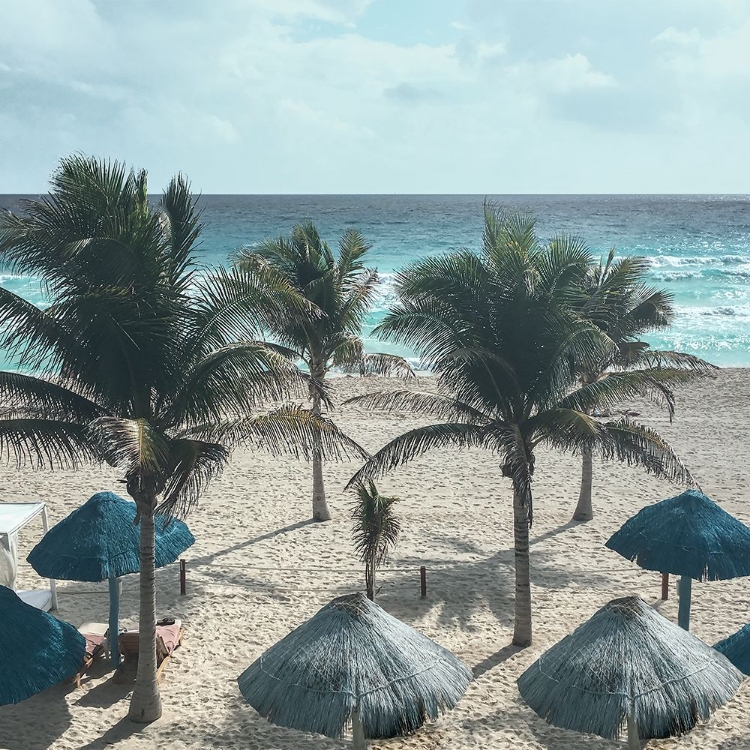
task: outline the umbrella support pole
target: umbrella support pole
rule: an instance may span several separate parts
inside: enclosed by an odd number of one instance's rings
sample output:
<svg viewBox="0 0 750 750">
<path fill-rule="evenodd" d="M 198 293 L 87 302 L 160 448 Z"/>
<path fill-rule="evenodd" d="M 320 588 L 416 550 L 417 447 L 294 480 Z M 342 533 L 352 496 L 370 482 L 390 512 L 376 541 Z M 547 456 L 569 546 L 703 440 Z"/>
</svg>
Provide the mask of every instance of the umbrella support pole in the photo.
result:
<svg viewBox="0 0 750 750">
<path fill-rule="evenodd" d="M 50 583 L 51 601 L 51 610 L 58 611 L 58 604 L 56 582 L 53 578 L 48 579 Z M 43 506 L 42 513 L 43 533 L 46 535 L 49 530 L 49 525 L 46 505 Z"/>
<path fill-rule="evenodd" d="M 678 625 L 689 632 L 690 620 L 691 594 L 692 592 L 692 578 L 688 576 L 683 575 L 680 579 L 678 588 L 679 592 Z"/>
<path fill-rule="evenodd" d="M 109 621 L 109 639 L 110 659 L 113 666 L 118 667 L 120 662 L 118 642 L 119 628 L 119 592 L 120 587 L 118 578 L 114 576 L 110 576 L 108 580 L 109 584 L 109 596 L 110 600 Z"/>
<path fill-rule="evenodd" d="M 627 721 L 628 750 L 640 750 L 640 741 L 637 726 L 633 718 L 632 714 L 628 714 Z"/>
<path fill-rule="evenodd" d="M 352 726 L 353 746 L 354 750 L 366 750 L 367 746 L 361 721 L 360 716 L 359 706 L 354 708 L 352 715 Z"/>
</svg>

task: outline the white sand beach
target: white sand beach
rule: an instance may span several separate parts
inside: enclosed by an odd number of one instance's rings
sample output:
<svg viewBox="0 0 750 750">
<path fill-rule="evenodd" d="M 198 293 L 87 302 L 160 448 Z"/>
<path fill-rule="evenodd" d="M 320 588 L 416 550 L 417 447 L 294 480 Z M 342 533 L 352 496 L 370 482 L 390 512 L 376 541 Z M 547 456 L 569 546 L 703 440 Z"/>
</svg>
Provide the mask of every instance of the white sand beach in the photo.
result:
<svg viewBox="0 0 750 750">
<path fill-rule="evenodd" d="M 586 525 L 569 523 L 578 496 L 579 459 L 546 452 L 538 454 L 534 485 L 535 520 L 531 533 L 534 645 L 520 652 L 510 647 L 513 618 L 513 570 L 511 489 L 490 452 L 437 451 L 380 481 L 382 492 L 399 496 L 403 532 L 389 568 L 380 575 L 377 601 L 387 610 L 459 655 L 477 676 L 456 709 L 412 736 L 372 744 L 390 750 L 461 750 L 468 748 L 536 750 L 609 750 L 618 744 L 550 727 L 522 703 L 514 681 L 543 652 L 612 598 L 636 593 L 676 622 L 676 581 L 672 581 L 669 601 L 660 603 L 660 575 L 646 572 L 603 547 L 607 538 L 644 505 L 679 493 L 679 488 L 622 465 L 595 465 L 595 519 Z M 127 720 L 129 687 L 112 684 L 108 663 L 100 659 L 79 691 L 61 684 L 16 706 L 0 707 L 0 748 L 10 750 L 134 748 L 219 748 L 253 750 L 316 750 L 347 747 L 346 743 L 271 726 L 242 700 L 235 679 L 255 658 L 335 596 L 364 588 L 364 575 L 352 549 L 348 508 L 352 498 L 342 488 L 358 464 L 327 465 L 326 478 L 333 521 L 321 525 L 310 521 L 310 468 L 304 463 L 240 451 L 187 520 L 198 541 L 187 553 L 187 596 L 180 597 L 177 564 L 157 572 L 158 615 L 182 618 L 186 639 L 166 669 L 162 683 L 163 719 L 144 728 Z M 668 438 L 689 465 L 705 493 L 745 523 L 750 524 L 750 370 L 728 370 L 679 392 L 675 423 L 652 406 L 632 406 Z M 2 501 L 46 501 L 53 524 L 99 490 L 125 491 L 112 470 L 87 468 L 76 472 L 38 472 L 1 467 Z M 693 585 L 692 631 L 710 645 L 750 621 L 750 586 L 746 579 Z M 734 699 L 686 737 L 650 742 L 650 749 L 747 750 L 750 746 L 750 681 L 745 682 Z M 333 415 L 348 433 L 371 451 L 418 422 L 413 416 L 375 414 L 340 406 Z M 107 621 L 107 586 L 60 582 L 58 615 L 77 626 L 86 621 Z M 339 378 L 333 384 L 335 402 L 370 389 L 404 387 L 399 382 L 376 379 Z M 137 625 L 137 576 L 126 577 L 121 605 L 122 623 Z M 28 529 L 20 539 L 22 560 L 42 534 L 40 526 Z M 26 563 L 19 567 L 22 586 L 43 585 Z M 427 599 L 419 596 L 419 565 L 427 566 Z M 430 377 L 408 387 L 433 389 Z"/>
</svg>

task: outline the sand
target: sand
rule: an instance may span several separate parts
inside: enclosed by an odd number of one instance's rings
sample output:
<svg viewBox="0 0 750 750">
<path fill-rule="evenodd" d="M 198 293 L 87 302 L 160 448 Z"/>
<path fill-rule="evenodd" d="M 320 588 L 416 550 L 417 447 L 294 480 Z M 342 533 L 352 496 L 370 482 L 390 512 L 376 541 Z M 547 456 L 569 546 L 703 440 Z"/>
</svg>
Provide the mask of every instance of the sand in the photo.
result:
<svg viewBox="0 0 750 750">
<path fill-rule="evenodd" d="M 536 518 L 532 531 L 533 647 L 520 651 L 510 648 L 513 614 L 511 491 L 492 453 L 440 451 L 395 472 L 380 483 L 381 491 L 399 495 L 403 533 L 390 567 L 380 576 L 379 604 L 455 652 L 474 670 L 477 677 L 456 709 L 414 735 L 372 745 L 397 750 L 461 750 L 465 748 L 540 750 L 607 749 L 618 744 L 550 727 L 522 703 L 514 681 L 545 650 L 614 597 L 637 593 L 676 622 L 675 581 L 668 602 L 659 603 L 660 576 L 640 570 L 603 546 L 604 541 L 643 505 L 677 494 L 678 489 L 635 468 L 596 464 L 594 485 L 595 519 L 586 525 L 569 523 L 578 494 L 579 464 L 575 458 L 540 450 L 534 486 Z M 344 748 L 346 743 L 271 726 L 242 701 L 235 679 L 257 656 L 335 596 L 364 587 L 364 576 L 352 552 L 348 507 L 352 498 L 342 490 L 356 464 L 327 465 L 326 476 L 333 521 L 324 524 L 310 523 L 310 470 L 305 464 L 238 451 L 224 475 L 212 484 L 188 520 L 198 542 L 187 553 L 188 595 L 180 598 L 176 564 L 157 573 L 158 613 L 182 618 L 186 631 L 185 642 L 166 669 L 162 685 L 164 718 L 145 729 L 127 721 L 129 688 L 112 684 L 106 662 L 100 661 L 79 691 L 60 685 L 17 705 L 0 708 L 0 747 L 16 750 L 47 748 L 239 748 L 265 750 Z M 750 525 L 750 473 L 746 465 L 750 442 L 750 370 L 728 370 L 681 392 L 674 424 L 652 406 L 638 405 L 643 418 L 663 432 L 691 467 L 706 494 Z M 101 469 L 51 473 L 0 468 L 2 500 L 47 502 L 54 523 L 98 490 L 124 490 L 113 471 Z M 750 621 L 750 591 L 746 580 L 694 584 L 692 631 L 710 644 Z M 747 681 L 728 705 L 686 737 L 651 742 L 648 748 L 750 749 L 750 685 Z M 371 451 L 421 421 L 409 415 L 374 415 L 348 407 L 335 410 L 339 424 Z M 60 583 L 60 616 L 76 625 L 88 620 L 107 620 L 107 585 Z M 335 381 L 335 398 L 400 384 L 374 379 L 343 378 Z M 124 625 L 137 625 L 137 576 L 125 578 L 121 610 Z M 20 545 L 24 556 L 41 535 L 41 526 L 25 530 Z M 427 566 L 428 597 L 419 598 L 419 565 Z M 19 581 L 26 586 L 42 585 L 25 563 Z M 422 379 L 417 387 L 432 389 L 431 379 Z"/>
</svg>

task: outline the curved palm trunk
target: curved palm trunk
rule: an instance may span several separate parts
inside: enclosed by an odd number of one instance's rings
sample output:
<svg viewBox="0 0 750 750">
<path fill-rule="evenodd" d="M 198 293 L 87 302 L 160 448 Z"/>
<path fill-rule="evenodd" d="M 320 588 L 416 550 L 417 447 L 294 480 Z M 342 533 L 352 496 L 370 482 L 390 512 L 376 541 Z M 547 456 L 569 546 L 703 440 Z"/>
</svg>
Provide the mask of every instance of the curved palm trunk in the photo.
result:
<svg viewBox="0 0 750 750">
<path fill-rule="evenodd" d="M 326 521 L 332 518 L 326 502 L 323 474 L 322 450 L 319 439 L 313 444 L 312 457 L 313 481 L 313 519 L 319 521 Z M 312 413 L 316 416 L 320 416 L 322 412 L 321 397 L 317 390 L 313 390 L 311 394 L 312 398 Z M 325 375 L 325 371 L 321 368 L 311 368 L 311 376 L 321 383 Z"/>
<path fill-rule="evenodd" d="M 140 520 L 140 605 L 139 628 L 139 653 L 135 688 L 130 702 L 129 719 L 140 723 L 149 723 L 161 718 L 162 708 L 159 687 L 157 682 L 156 641 L 155 552 L 154 502 L 147 509 L 139 502 Z"/>
<path fill-rule="evenodd" d="M 530 579 L 529 542 L 529 507 L 528 502 L 524 502 L 523 492 L 514 484 L 514 500 L 513 504 L 514 516 L 515 583 L 515 615 L 513 644 L 522 647 L 528 647 L 532 642 L 531 598 Z"/>
<path fill-rule="evenodd" d="M 593 516 L 592 497 L 593 464 L 593 456 L 591 450 L 584 450 L 582 457 L 582 479 L 578 503 L 572 520 L 584 522 L 592 520 Z"/>
</svg>

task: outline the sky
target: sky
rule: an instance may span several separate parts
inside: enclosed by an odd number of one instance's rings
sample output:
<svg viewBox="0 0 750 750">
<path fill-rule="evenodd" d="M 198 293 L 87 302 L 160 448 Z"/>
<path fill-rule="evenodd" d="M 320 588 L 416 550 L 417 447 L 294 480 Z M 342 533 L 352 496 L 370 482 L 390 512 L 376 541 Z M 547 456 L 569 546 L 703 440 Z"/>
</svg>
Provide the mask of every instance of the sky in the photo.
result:
<svg viewBox="0 0 750 750">
<path fill-rule="evenodd" d="M 72 151 L 118 159 L 148 170 L 151 190 L 162 188 L 176 171 L 187 174 L 197 192 L 212 193 L 750 193 L 750 0 L 0 0 L 0 193 L 41 193 L 60 158 Z"/>
</svg>

